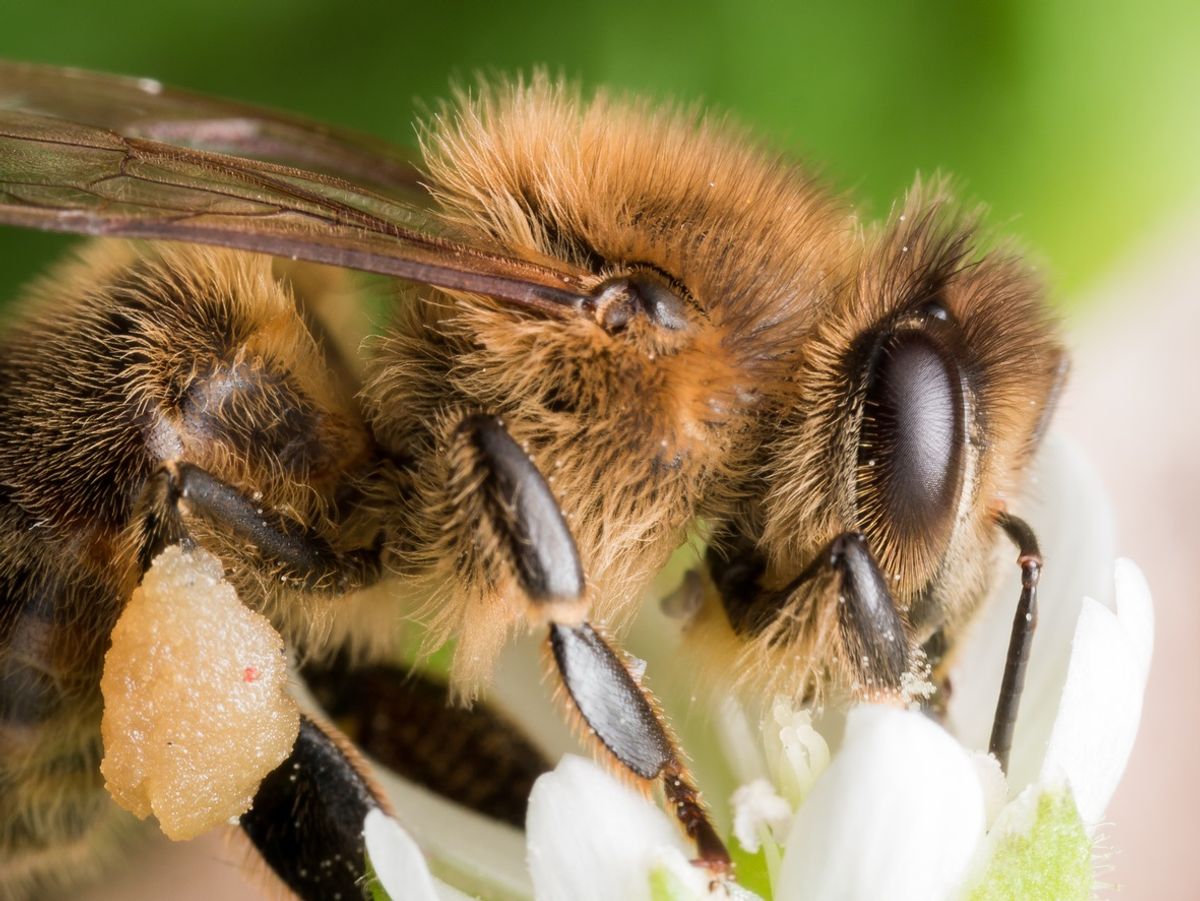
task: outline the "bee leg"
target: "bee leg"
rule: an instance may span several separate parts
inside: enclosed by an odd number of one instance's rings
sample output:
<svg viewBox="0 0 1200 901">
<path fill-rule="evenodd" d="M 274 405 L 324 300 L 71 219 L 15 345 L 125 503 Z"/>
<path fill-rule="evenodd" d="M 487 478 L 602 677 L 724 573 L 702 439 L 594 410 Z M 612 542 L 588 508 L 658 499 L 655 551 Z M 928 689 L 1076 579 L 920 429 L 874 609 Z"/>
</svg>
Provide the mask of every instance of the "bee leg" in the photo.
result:
<svg viewBox="0 0 1200 901">
<path fill-rule="evenodd" d="M 838 592 L 838 620 L 846 657 L 864 684 L 887 690 L 899 691 L 914 662 L 906 625 L 897 608 L 885 578 L 871 552 L 864 534 L 849 531 L 836 536 L 795 579 L 779 590 L 769 590 L 761 585 L 767 567 L 751 537 L 726 532 L 721 535 L 723 550 L 709 549 L 706 561 L 731 626 L 739 635 L 756 636 L 773 624 L 797 592 L 808 582 L 835 578 Z"/>
<path fill-rule="evenodd" d="M 551 624 L 549 641 L 553 658 L 568 694 L 584 723 L 618 763 L 642 781 L 662 780 L 665 797 L 688 835 L 696 845 L 699 863 L 717 875 L 726 875 L 733 869 L 728 851 L 716 832 L 700 794 L 655 703 L 616 652 L 592 626 L 586 622 L 578 626 Z"/>
<path fill-rule="evenodd" d="M 548 483 L 535 464 L 510 435 L 496 416 L 475 413 L 464 418 L 456 428 L 456 440 L 470 458 L 459 467 L 473 479 L 468 489 L 478 502 L 477 513 L 500 538 L 501 552 L 507 556 L 507 564 L 525 595 L 540 611 L 556 605 L 578 607 L 585 590 L 583 571 L 574 539 Z"/>
<path fill-rule="evenodd" d="M 1036 537 L 1030 527 L 1022 520 L 1006 512 L 999 512 L 996 521 L 1018 549 L 1018 561 L 1022 575 L 1022 587 L 1013 624 L 1001 686 L 989 744 L 989 751 L 999 762 L 1003 770 L 1007 773 L 1014 729 L 1037 620 L 1037 588 L 1043 563 Z"/>
<path fill-rule="evenodd" d="M 366 871 L 364 824 L 367 813 L 376 807 L 390 813 L 387 802 L 365 774 L 365 766 L 344 737 L 304 716 L 291 754 L 261 782 L 250 809 L 240 817 L 240 827 L 276 875 L 302 899 L 361 898 Z"/>
<path fill-rule="evenodd" d="M 469 708 L 452 704 L 449 686 L 419 673 L 383 663 L 351 668 L 345 654 L 324 665 L 304 665 L 302 673 L 315 698 L 357 748 L 399 776 L 421 785 L 454 802 L 521 829 L 524 825 L 529 796 L 536 778 L 551 769 L 551 764 L 523 733 L 500 712 L 479 701 Z"/>
<path fill-rule="evenodd" d="M 145 567 L 164 543 L 171 543 L 187 537 L 182 522 L 182 513 L 200 517 L 253 545 L 271 566 L 277 567 L 282 577 L 297 583 L 307 591 L 340 594 L 372 584 L 382 576 L 381 539 L 372 547 L 339 552 L 313 530 L 257 503 L 238 489 L 218 479 L 203 469 L 189 463 L 178 462 L 165 468 L 151 491 L 160 495 L 158 504 L 151 502 L 149 515 L 154 518 L 154 532 L 147 531 L 148 540 L 142 548 Z"/>
<path fill-rule="evenodd" d="M 912 662 L 907 629 L 899 613 L 884 576 L 870 551 L 865 535 L 847 532 L 835 538 L 825 552 L 826 564 L 840 579 L 838 614 L 843 638 L 850 661 L 867 684 L 891 690 L 902 689 L 904 675 L 911 671 Z"/>
<path fill-rule="evenodd" d="M 732 869 L 729 854 L 717 833 L 657 707 L 609 644 L 586 622 L 581 621 L 579 603 L 586 588 L 574 539 L 544 476 L 494 416 L 478 415 L 466 418 L 458 429 L 474 452 L 484 476 L 481 489 L 489 500 L 484 513 L 510 549 L 512 569 L 536 613 L 550 621 L 550 649 L 568 694 L 584 722 L 620 765 L 644 781 L 661 779 L 667 799 L 683 827 L 696 844 L 700 862 L 716 874 L 727 874 Z"/>
</svg>

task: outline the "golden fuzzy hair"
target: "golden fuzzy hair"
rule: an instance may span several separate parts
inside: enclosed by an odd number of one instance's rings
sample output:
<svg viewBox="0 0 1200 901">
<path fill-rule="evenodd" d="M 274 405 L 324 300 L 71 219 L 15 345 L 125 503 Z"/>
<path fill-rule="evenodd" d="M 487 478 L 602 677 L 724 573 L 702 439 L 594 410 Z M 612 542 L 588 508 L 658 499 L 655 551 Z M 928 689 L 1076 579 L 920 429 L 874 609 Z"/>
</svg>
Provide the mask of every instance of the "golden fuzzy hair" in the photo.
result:
<svg viewBox="0 0 1200 901">
<path fill-rule="evenodd" d="M 633 611 L 643 588 L 699 516 L 725 516 L 753 470 L 763 407 L 786 389 L 802 337 L 833 294 L 847 283 L 858 231 L 846 207 L 798 169 L 753 146 L 736 130 L 682 111 L 599 95 L 587 101 L 573 88 L 541 76 L 487 88 L 437 117 L 422 137 L 432 194 L 443 206 L 439 214 L 458 237 L 522 258 L 562 258 L 590 270 L 595 283 L 629 272 L 648 271 L 662 277 L 687 303 L 688 329 L 681 335 L 638 320 L 614 335 L 587 319 L 532 319 L 478 298 L 463 297 L 450 312 L 435 301 L 407 305 L 394 329 L 374 346 L 364 396 L 372 429 L 391 453 L 420 461 L 413 491 L 424 498 L 395 530 L 406 534 L 401 570 L 427 571 L 455 545 L 460 559 L 481 537 L 446 524 L 443 486 L 457 483 L 444 425 L 480 409 L 496 414 L 544 472 L 573 531 L 592 590 L 593 617 L 619 625 Z M 440 612 L 441 635 L 458 634 L 473 646 L 494 649 L 456 661 L 455 678 L 469 684 L 484 679 L 501 637 L 525 606 L 480 585 L 470 568 L 456 567 L 454 612 Z M 496 632 L 488 641 L 472 634 Z"/>
<path fill-rule="evenodd" d="M 898 215 L 879 228 L 862 228 L 844 201 L 820 188 L 807 173 L 757 146 L 735 129 L 682 110 L 599 94 L 585 100 L 577 89 L 540 75 L 463 94 L 431 122 L 421 136 L 432 189 L 448 229 L 471 243 L 532 260 L 562 259 L 590 271 L 594 284 L 638 270 L 659 274 L 686 301 L 689 327 L 681 336 L 640 321 L 613 335 L 586 318 L 533 319 L 479 298 L 463 297 L 451 311 L 434 301 L 412 304 L 375 348 L 364 395 L 371 427 L 392 452 L 418 460 L 401 569 L 428 573 L 441 560 L 473 556 L 481 536 L 446 516 L 444 485 L 459 484 L 445 426 L 478 409 L 496 413 L 545 473 L 574 533 L 591 589 L 592 616 L 620 628 L 649 580 L 699 520 L 752 530 L 769 564 L 768 579 L 784 583 L 839 531 L 867 530 L 882 568 L 895 580 L 901 616 L 922 635 L 966 618 L 981 596 L 996 505 L 1018 485 L 1060 368 L 1061 352 L 1042 306 L 1040 288 L 1013 254 L 979 252 L 972 219 L 960 216 L 942 186 L 916 187 Z M 882 330 L 933 299 L 961 326 L 959 356 L 967 386 L 973 454 L 953 528 L 945 541 L 899 540 L 855 461 L 862 401 L 848 352 L 863 335 Z M 735 639 L 740 672 L 762 671 L 762 660 L 776 660 L 794 695 L 805 696 L 822 680 L 851 682 L 835 613 L 836 585 L 792 599 L 760 637 Z M 461 635 L 474 650 L 456 661 L 455 678 L 467 686 L 484 680 L 496 650 L 525 609 L 522 600 L 479 580 L 477 567 L 455 566 L 452 592 L 438 591 L 438 636 Z"/>
<path fill-rule="evenodd" d="M 346 353 L 362 321 L 323 316 L 315 308 L 352 292 L 330 273 L 231 250 L 99 242 L 34 288 L 0 355 L 0 578 L 13 589 L 0 611 L 0 659 L 38 716 L 33 739 L 49 742 L 60 721 L 73 728 L 74 764 L 97 747 L 103 646 L 151 548 L 182 533 L 220 555 L 240 595 L 313 655 L 342 640 L 374 652 L 388 640 L 396 605 L 429 620 L 432 644 L 458 640 L 451 678 L 460 697 L 472 697 L 489 677 L 497 651 L 516 627 L 593 620 L 603 634 L 620 634 L 653 576 L 692 532 L 714 536 L 703 603 L 691 625 L 692 651 L 723 679 L 812 701 L 827 689 L 869 695 L 878 687 L 861 662 L 868 648 L 841 613 L 833 563 L 810 579 L 798 578 L 837 537 L 862 531 L 895 612 L 907 675 L 920 675 L 921 644 L 940 631 L 950 644 L 983 596 L 998 512 L 1016 492 L 1050 410 L 1064 359 L 1035 279 L 1012 253 L 982 250 L 970 218 L 959 215 L 940 187 L 918 187 L 889 223 L 864 227 L 850 204 L 728 124 L 686 110 L 580 90 L 540 74 L 467 92 L 428 123 L 421 136 L 437 231 L 473 248 L 522 261 L 564 263 L 580 291 L 566 316 L 533 314 L 521 304 L 412 286 L 399 288 L 399 311 L 387 332 Z M 954 396 L 952 452 L 932 460 L 953 476 L 952 502 L 918 520 L 896 505 L 895 472 L 874 464 L 898 438 L 875 427 L 881 352 L 916 340 L 942 394 Z M 545 478 L 573 535 L 586 581 L 584 596 L 535 603 L 522 589 L 512 499 L 484 486 L 494 461 L 462 439 L 457 426 L 476 413 L 493 415 Z M 94 765 L 65 801 L 44 785 L 37 754 L 4 750 L 0 762 L 38 797 L 0 798 L 0 828 L 21 829 L 33 818 L 84 815 L 101 788 Z M 241 501 L 242 521 L 208 522 L 165 487 L 184 465 L 203 471 Z M 715 577 L 721 553 L 756 565 L 749 618 Z M 329 560 L 394 577 L 387 585 L 330 603 L 353 578 Z M 297 569 L 265 549 L 302 538 Z M 600 302 L 614 285 L 628 306 L 609 319 Z M 63 839 L 65 830 L 35 821 L 36 834 Z M 25 725 L 0 723 L 0 737 L 13 742 Z"/>
</svg>

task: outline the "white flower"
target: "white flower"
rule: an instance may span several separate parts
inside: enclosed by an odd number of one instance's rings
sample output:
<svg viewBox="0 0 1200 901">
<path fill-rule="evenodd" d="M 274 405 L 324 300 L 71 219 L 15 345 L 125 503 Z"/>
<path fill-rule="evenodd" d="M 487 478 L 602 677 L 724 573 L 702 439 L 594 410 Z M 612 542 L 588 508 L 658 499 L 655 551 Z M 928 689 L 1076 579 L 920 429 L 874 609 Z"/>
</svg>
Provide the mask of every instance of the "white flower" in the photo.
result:
<svg viewBox="0 0 1200 901">
<path fill-rule="evenodd" d="M 688 862 L 689 846 L 677 828 L 663 816 L 645 816 L 646 798 L 620 784 L 590 761 L 567 754 L 553 772 L 540 778 L 532 791 L 527 822 L 528 861 L 536 899 L 571 899 L 575 901 L 608 901 L 612 899 L 651 901 L 651 873 L 662 870 L 698 897 L 705 892 L 706 877 Z M 621 865 L 588 865 L 602 861 L 621 861 Z"/>
<path fill-rule="evenodd" d="M 969 899 L 1090 897 L 1092 840 L 1133 745 L 1152 648 L 1153 616 L 1148 589 L 1134 563 L 1114 559 L 1111 518 L 1091 470 L 1060 440 L 1041 460 L 1023 515 L 1038 528 L 1046 564 L 1040 591 L 1040 619 L 1017 725 L 1009 778 L 985 752 L 1020 582 L 1008 548 L 1001 554 L 1004 576 L 959 653 L 946 729 L 916 711 L 869 705 L 817 718 L 782 701 L 771 705 L 761 724 L 737 702 L 725 699 L 708 718 L 689 710 L 688 673 L 671 672 L 670 661 L 678 655 L 678 626 L 659 620 L 633 637 L 630 650 L 649 661 L 649 678 L 671 713 L 719 819 L 729 824 L 741 881 L 775 899 Z M 563 899 L 690 899 L 711 897 L 707 879 L 686 861 L 690 849 L 666 813 L 594 764 L 568 756 L 533 789 L 528 820 L 528 876 L 512 867 L 520 836 L 509 829 L 488 866 L 475 866 L 472 890 L 547 901 Z M 463 872 L 462 859 L 478 860 L 480 845 L 497 839 L 433 825 L 440 819 L 417 816 L 410 827 L 438 870 Z M 758 897 L 745 888 L 717 887 L 712 897 Z M 545 716 L 534 714 L 534 731 L 549 734 Z M 733 795 L 732 814 L 722 801 Z"/>
<path fill-rule="evenodd" d="M 392 898 L 402 898 L 408 901 L 449 901 L 467 896 L 433 878 L 417 845 L 400 824 L 377 808 L 367 814 L 364 824 L 364 838 L 368 857 L 380 887 Z"/>
<path fill-rule="evenodd" d="M 985 827 L 983 791 L 971 760 L 953 738 L 922 715 L 884 707 L 859 707 L 849 714 L 843 744 L 830 766 L 801 805 L 789 832 L 776 897 L 847 898 L 883 898 L 918 901 L 945 897 L 963 881 Z"/>
<path fill-rule="evenodd" d="M 763 844 L 765 831 L 778 836 L 785 836 L 792 820 L 793 808 L 786 799 L 777 794 L 773 785 L 767 779 L 757 778 L 737 789 L 730 800 L 734 810 L 733 835 L 741 846 L 752 853 L 757 853 Z"/>
</svg>

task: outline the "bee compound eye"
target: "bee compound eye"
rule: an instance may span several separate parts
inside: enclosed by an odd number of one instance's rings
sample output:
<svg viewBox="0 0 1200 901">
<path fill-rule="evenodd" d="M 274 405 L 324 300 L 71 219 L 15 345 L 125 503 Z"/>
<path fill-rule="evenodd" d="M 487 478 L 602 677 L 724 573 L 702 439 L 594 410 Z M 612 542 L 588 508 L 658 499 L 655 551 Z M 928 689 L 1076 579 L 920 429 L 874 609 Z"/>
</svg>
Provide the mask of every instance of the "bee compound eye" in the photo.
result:
<svg viewBox="0 0 1200 901">
<path fill-rule="evenodd" d="M 869 508 L 891 523 L 891 528 L 903 537 L 937 540 L 950 528 L 962 482 L 965 432 L 962 380 L 958 365 L 934 339 L 922 331 L 894 333 L 883 342 L 869 375 L 859 442 L 858 479 L 860 508 Z"/>
</svg>

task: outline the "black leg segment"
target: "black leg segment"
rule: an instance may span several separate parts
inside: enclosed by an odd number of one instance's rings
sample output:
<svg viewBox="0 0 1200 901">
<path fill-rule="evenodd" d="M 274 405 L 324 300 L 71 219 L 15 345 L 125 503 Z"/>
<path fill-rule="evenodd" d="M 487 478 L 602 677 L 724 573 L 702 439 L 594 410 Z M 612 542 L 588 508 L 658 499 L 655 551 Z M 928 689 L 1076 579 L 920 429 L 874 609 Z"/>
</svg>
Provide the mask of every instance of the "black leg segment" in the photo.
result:
<svg viewBox="0 0 1200 901">
<path fill-rule="evenodd" d="M 584 591 L 584 578 L 576 546 L 560 509 L 545 479 L 530 458 L 508 433 L 499 419 L 491 415 L 477 414 L 465 418 L 458 426 L 457 435 L 474 458 L 472 469 L 476 469 L 481 479 L 479 486 L 484 512 L 504 544 L 522 589 L 529 599 L 538 604 L 580 598 Z"/>
<path fill-rule="evenodd" d="M 320 901 L 362 899 L 366 867 L 363 831 L 366 814 L 373 808 L 382 806 L 356 765 L 332 736 L 310 719 L 303 716 L 298 738 L 290 756 L 262 781 L 250 810 L 240 818 L 240 825 L 270 867 L 289 888 L 306 901 Z"/>
<path fill-rule="evenodd" d="M 733 630 L 750 638 L 763 632 L 794 604 L 798 591 L 831 584 L 836 589 L 838 621 L 846 656 L 865 684 L 882 690 L 898 690 L 913 663 L 908 631 L 863 533 L 847 532 L 836 536 L 795 578 L 781 589 L 769 590 L 761 585 L 767 568 L 753 541 L 744 536 L 721 534 L 722 551 L 709 550 L 707 563 Z M 782 631 L 773 640 L 786 641 L 789 633 Z"/>
<path fill-rule="evenodd" d="M 169 501 L 252 544 L 270 564 L 279 566 L 285 575 L 295 580 L 307 591 L 340 594 L 372 584 L 381 577 L 381 540 L 375 546 L 342 553 L 334 550 L 326 540 L 309 528 L 257 503 L 235 487 L 224 482 L 199 467 L 186 463 L 177 463 L 168 471 Z"/>
<path fill-rule="evenodd" d="M 554 624 L 550 630 L 550 645 L 556 665 L 571 699 L 589 729 L 619 763 L 636 776 L 647 781 L 662 778 L 664 793 L 676 816 L 696 846 L 700 863 L 716 873 L 727 873 L 732 869 L 728 852 L 716 832 L 696 788 L 654 704 L 607 642 L 587 623 L 577 627 Z"/>
<path fill-rule="evenodd" d="M 891 690 L 901 688 L 903 675 L 911 668 L 907 632 L 885 580 L 869 550 L 865 536 L 859 533 L 846 533 L 834 539 L 827 552 L 828 566 L 839 575 L 838 615 L 843 639 L 850 659 L 864 680 L 870 685 Z"/>
<path fill-rule="evenodd" d="M 1022 575 L 1022 588 L 1013 624 L 1003 677 L 989 744 L 989 750 L 1007 774 L 1014 730 L 1033 638 L 1037 622 L 1037 588 L 1042 567 L 1042 559 L 1036 536 L 1024 521 L 1006 512 L 997 515 L 997 523 L 1018 548 L 1018 561 Z"/>
<path fill-rule="evenodd" d="M 577 601 L 584 599 L 586 586 L 576 543 L 548 483 L 527 454 L 493 415 L 472 415 L 458 425 L 456 453 L 469 455 L 459 460 L 458 471 L 471 474 L 472 482 L 461 486 L 482 502 L 479 512 L 497 539 L 521 588 L 534 607 L 550 613 L 550 650 L 569 696 L 589 729 L 619 764 L 641 780 L 662 780 L 665 797 L 698 850 L 699 863 L 720 876 L 732 870 L 729 855 L 715 830 L 689 773 L 654 703 L 606 641 L 586 622 L 579 624 Z M 572 608 L 568 617 L 555 613 L 565 607 Z"/>
</svg>

